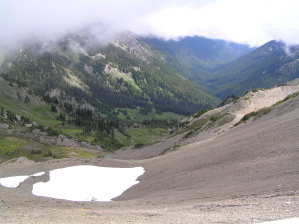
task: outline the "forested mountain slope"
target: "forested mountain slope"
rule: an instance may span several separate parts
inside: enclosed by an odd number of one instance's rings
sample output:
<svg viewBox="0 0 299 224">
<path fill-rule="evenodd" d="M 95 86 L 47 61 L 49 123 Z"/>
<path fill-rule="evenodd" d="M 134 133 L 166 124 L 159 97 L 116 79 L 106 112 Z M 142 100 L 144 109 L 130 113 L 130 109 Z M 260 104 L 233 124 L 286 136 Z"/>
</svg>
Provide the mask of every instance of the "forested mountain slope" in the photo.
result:
<svg viewBox="0 0 299 224">
<path fill-rule="evenodd" d="M 142 40 L 154 48 L 162 52 L 167 56 L 166 59 L 171 66 L 178 68 L 180 72 L 185 73 L 188 78 L 198 83 L 202 83 L 206 88 L 208 84 L 204 82 L 210 75 L 210 73 L 230 63 L 255 49 L 245 45 L 229 42 L 223 40 L 211 39 L 196 36 L 194 37 L 186 37 L 179 40 L 170 40 L 166 41 L 158 38 L 143 38 Z"/>
<path fill-rule="evenodd" d="M 69 34 L 55 41 L 47 42 L 31 37 L 24 41 L 22 45 L 17 48 L 0 52 L 2 65 L 0 75 L 8 81 L 17 83 L 21 87 L 25 87 L 33 93 L 43 97 L 57 99 L 57 103 L 64 104 L 70 103 L 76 107 L 84 106 L 91 109 L 101 117 L 135 119 L 135 117 L 126 115 L 129 110 L 135 110 L 134 114 L 145 115 L 150 113 L 159 114 L 166 112 L 171 112 L 182 115 L 189 115 L 203 109 L 210 109 L 220 104 L 219 98 L 223 99 L 230 95 L 241 95 L 247 90 L 258 88 L 265 88 L 294 79 L 298 77 L 298 47 L 294 46 L 290 48 L 281 42 L 272 41 L 256 49 L 243 45 L 200 37 L 187 37 L 177 41 L 172 40 L 166 41 L 161 39 L 140 37 L 130 32 L 125 32 L 117 35 L 109 42 L 102 42 L 87 29 L 75 34 Z"/>
<path fill-rule="evenodd" d="M 248 90 L 258 88 L 268 88 L 272 86 L 292 80 L 299 77 L 298 62 L 298 46 L 288 46 L 282 42 L 273 40 L 257 48 L 250 48 L 249 46 L 218 40 L 209 39 L 202 37 L 187 37 L 176 41 L 172 40 L 166 41 L 160 39 L 150 38 L 144 39 L 152 48 L 157 49 L 164 54 L 165 59 L 169 65 L 177 70 L 185 77 L 204 86 L 205 90 L 217 97 L 223 99 L 230 95 L 241 95 Z"/>
<path fill-rule="evenodd" d="M 85 102 L 98 109 L 100 113 L 111 117 L 114 108 L 128 108 L 135 109 L 140 108 L 141 113 L 148 113 L 154 109 L 159 112 L 172 112 L 187 115 L 195 112 L 201 109 L 214 107 L 219 103 L 218 99 L 207 93 L 201 85 L 186 78 L 175 68 L 169 65 L 167 61 L 158 53 L 154 51 L 131 33 L 125 33 L 117 36 L 113 42 L 105 45 L 93 39 L 89 32 L 77 34 L 70 34 L 56 42 L 44 43 L 34 39 L 28 39 L 22 47 L 14 51 L 8 52 L 2 64 L 1 76 L 10 81 L 19 83 L 19 85 L 27 87 L 35 93 L 41 95 L 49 94 L 56 97 L 62 102 L 74 100 L 80 104 Z"/>
<path fill-rule="evenodd" d="M 288 47 L 285 43 L 277 41 L 271 41 L 231 63 L 219 70 L 210 74 L 209 80 L 210 84 L 210 88 L 217 97 L 224 98 L 230 94 L 241 95 L 248 90 L 258 88 L 268 88 L 278 84 L 292 80 L 299 77 L 299 46 L 294 46 Z"/>
</svg>

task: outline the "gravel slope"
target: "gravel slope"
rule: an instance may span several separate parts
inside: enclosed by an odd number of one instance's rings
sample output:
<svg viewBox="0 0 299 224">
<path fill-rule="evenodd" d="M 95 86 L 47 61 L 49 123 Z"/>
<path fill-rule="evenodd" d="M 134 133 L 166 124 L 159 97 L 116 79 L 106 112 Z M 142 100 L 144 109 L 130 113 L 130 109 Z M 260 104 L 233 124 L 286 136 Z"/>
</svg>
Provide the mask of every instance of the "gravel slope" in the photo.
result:
<svg viewBox="0 0 299 224">
<path fill-rule="evenodd" d="M 32 184 L 42 180 L 46 181 L 47 177 L 30 178 L 24 182 L 16 189 L 11 189 L 0 187 L 0 223 L 220 223 L 256 223 L 271 220 L 299 217 L 299 96 L 282 104 L 268 114 L 232 129 L 208 142 L 195 142 L 163 156 L 140 160 L 92 159 L 72 159 L 54 160 L 38 163 L 31 162 L 25 159 L 20 159 L 14 162 L 0 164 L 0 178 L 9 176 L 35 173 L 68 166 L 85 164 L 110 167 L 126 167 L 141 166 L 145 168 L 145 173 L 137 179 L 141 182 L 133 187 L 111 202 L 73 202 L 41 197 L 36 197 L 31 194 Z"/>
</svg>

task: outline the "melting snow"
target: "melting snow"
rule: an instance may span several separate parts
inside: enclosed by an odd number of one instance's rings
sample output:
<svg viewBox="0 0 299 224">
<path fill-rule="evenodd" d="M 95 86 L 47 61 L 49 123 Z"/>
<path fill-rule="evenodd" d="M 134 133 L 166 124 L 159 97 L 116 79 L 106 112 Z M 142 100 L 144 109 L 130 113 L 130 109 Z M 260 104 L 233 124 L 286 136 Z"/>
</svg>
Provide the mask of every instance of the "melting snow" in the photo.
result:
<svg viewBox="0 0 299 224">
<path fill-rule="evenodd" d="M 30 177 L 35 177 L 40 176 L 46 173 L 44 172 L 40 172 L 32 175 L 26 176 L 18 176 L 2 178 L 0 180 L 0 184 L 5 187 L 10 188 L 14 188 L 18 187 L 20 183 L 24 181 Z"/>
<path fill-rule="evenodd" d="M 144 173 L 144 168 L 140 167 L 128 168 L 113 168 L 101 167 L 86 165 L 82 165 L 78 166 L 69 167 L 50 171 L 50 179 L 47 183 L 40 182 L 33 185 L 32 193 L 37 196 L 41 196 L 74 201 L 110 201 L 114 198 L 122 194 L 125 190 L 138 183 L 137 178 Z M 9 177 L 0 179 L 0 184 L 6 187 L 16 187 L 23 181 L 31 176 L 17 176 L 15 177 Z M 34 177 L 44 174 L 44 172 L 30 175 Z"/>
<path fill-rule="evenodd" d="M 289 219 L 274 221 L 272 221 L 260 223 L 258 224 L 298 224 L 299 222 L 299 218 L 291 218 L 293 219 Z"/>
<path fill-rule="evenodd" d="M 31 177 L 36 177 L 41 176 L 45 174 L 45 172 L 41 172 L 31 175 Z"/>
<path fill-rule="evenodd" d="M 28 178 L 30 177 L 28 176 L 13 176 L 15 177 L 11 177 L 1 178 L 0 180 L 0 184 L 5 187 L 10 188 L 14 188 L 18 187 L 20 183 L 24 181 Z"/>
<path fill-rule="evenodd" d="M 46 183 L 41 182 L 33 185 L 32 193 L 35 195 L 75 201 L 110 201 L 111 199 L 120 195 L 126 190 L 132 186 L 138 183 L 137 177 L 143 174 L 145 170 L 141 167 L 129 168 L 109 168 L 84 165 L 79 166 L 74 166 L 50 171 L 50 181 Z"/>
</svg>

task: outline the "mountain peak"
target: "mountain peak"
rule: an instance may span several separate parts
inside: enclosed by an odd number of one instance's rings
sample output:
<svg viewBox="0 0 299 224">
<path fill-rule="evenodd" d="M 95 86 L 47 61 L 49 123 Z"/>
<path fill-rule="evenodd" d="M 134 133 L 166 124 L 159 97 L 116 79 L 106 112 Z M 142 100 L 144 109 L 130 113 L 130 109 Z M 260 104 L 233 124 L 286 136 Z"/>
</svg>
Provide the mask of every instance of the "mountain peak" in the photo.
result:
<svg viewBox="0 0 299 224">
<path fill-rule="evenodd" d="M 147 47 L 138 40 L 140 37 L 137 35 L 129 31 L 125 31 L 127 32 L 118 33 L 120 34 L 115 35 L 113 42 L 114 46 L 118 47 L 136 56 L 140 59 L 144 61 L 148 61 L 149 57 L 153 56 L 152 55 Z"/>
</svg>

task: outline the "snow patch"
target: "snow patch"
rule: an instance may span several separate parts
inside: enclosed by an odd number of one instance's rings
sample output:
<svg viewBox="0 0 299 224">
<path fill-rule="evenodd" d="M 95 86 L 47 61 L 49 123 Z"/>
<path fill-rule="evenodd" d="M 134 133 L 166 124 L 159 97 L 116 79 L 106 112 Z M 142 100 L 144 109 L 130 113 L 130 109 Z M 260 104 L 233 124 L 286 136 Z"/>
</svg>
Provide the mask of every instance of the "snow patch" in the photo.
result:
<svg viewBox="0 0 299 224">
<path fill-rule="evenodd" d="M 75 166 L 58 169 L 53 170 L 49 172 L 50 178 L 49 182 L 39 182 L 33 185 L 32 193 L 37 196 L 41 196 L 74 201 L 110 201 L 114 198 L 120 195 L 135 184 L 140 182 L 135 180 L 144 173 L 144 167 L 124 168 L 114 168 L 102 167 L 87 165 L 78 165 L 80 166 Z M 31 175 L 18 176 L 2 178 L 0 180 L 0 184 L 5 187 L 12 188 L 18 187 L 20 183 L 31 177 L 36 177 L 44 175 L 46 172 L 41 172 Z"/>
<path fill-rule="evenodd" d="M 5 187 L 10 188 L 14 188 L 18 187 L 20 183 L 24 181 L 28 178 L 30 177 L 28 176 L 13 176 L 15 177 L 11 177 L 1 178 L 0 180 L 0 184 Z"/>
<path fill-rule="evenodd" d="M 299 218 L 290 218 L 292 219 L 288 219 L 282 220 L 272 221 L 260 223 L 258 224 L 298 224 L 299 222 Z"/>
<path fill-rule="evenodd" d="M 32 193 L 37 196 L 42 196 L 73 201 L 111 201 L 111 199 L 121 195 L 125 190 L 138 183 L 137 178 L 144 173 L 144 169 L 142 167 L 126 168 L 113 168 L 101 167 L 86 165 L 69 167 L 50 171 L 50 181 L 46 183 L 40 182 L 33 185 Z"/>
<path fill-rule="evenodd" d="M 14 188 L 18 187 L 20 183 L 24 181 L 30 177 L 36 177 L 41 176 L 46 173 L 44 172 L 40 172 L 32 175 L 24 176 L 18 176 L 2 178 L 0 180 L 0 184 L 5 187 L 10 188 Z"/>
<path fill-rule="evenodd" d="M 29 176 L 33 177 L 36 177 L 41 176 L 45 174 L 45 172 L 41 172 L 37 173 Z"/>
</svg>

